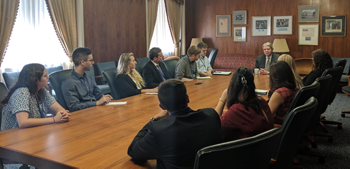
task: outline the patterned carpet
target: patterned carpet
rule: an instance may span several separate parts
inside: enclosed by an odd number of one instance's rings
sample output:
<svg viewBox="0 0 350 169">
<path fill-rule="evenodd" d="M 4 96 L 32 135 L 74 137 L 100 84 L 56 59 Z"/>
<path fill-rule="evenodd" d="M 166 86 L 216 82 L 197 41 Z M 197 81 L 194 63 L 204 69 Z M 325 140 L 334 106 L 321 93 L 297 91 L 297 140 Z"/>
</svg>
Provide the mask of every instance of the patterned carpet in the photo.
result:
<svg viewBox="0 0 350 169">
<path fill-rule="evenodd" d="M 310 157 L 299 155 L 299 163 L 306 169 L 330 169 L 328 168 L 337 169 L 343 169 L 350 168 L 350 114 L 347 114 L 345 118 L 341 117 L 341 110 L 350 110 L 350 97 L 344 94 L 338 93 L 335 99 L 331 105 L 329 105 L 325 113 L 323 114 L 326 118 L 328 120 L 338 121 L 343 123 L 343 129 L 338 129 L 336 125 L 326 125 L 328 132 L 332 134 L 334 139 L 333 143 L 328 143 L 327 138 L 325 137 L 315 137 L 316 143 L 317 141 L 318 148 L 311 148 L 311 150 L 316 152 L 320 152 L 326 155 L 325 162 L 324 164 L 320 164 L 317 157 Z"/>
</svg>

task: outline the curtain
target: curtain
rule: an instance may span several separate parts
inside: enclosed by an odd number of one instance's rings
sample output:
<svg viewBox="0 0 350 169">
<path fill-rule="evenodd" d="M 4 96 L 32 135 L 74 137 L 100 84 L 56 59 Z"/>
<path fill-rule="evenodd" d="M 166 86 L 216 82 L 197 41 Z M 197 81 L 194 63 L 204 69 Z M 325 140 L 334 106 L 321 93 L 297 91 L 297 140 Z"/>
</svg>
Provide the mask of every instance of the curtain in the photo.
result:
<svg viewBox="0 0 350 169">
<path fill-rule="evenodd" d="M 148 32 L 150 39 L 149 37 L 149 41 L 148 44 L 150 45 L 152 39 L 155 26 L 157 18 L 158 4 L 159 0 L 148 0 L 148 25 L 149 27 Z M 149 48 L 149 46 L 146 47 Z"/>
<path fill-rule="evenodd" d="M 19 0 L 0 0 L 0 46 L 0 67 L 3 59 L 3 56 L 7 47 L 11 34 L 14 24 L 16 17 L 17 12 L 19 4 Z"/>
<path fill-rule="evenodd" d="M 74 49 L 78 47 L 77 40 L 77 35 L 76 8 L 76 4 L 75 0 L 46 0 L 48 6 L 49 12 L 52 18 L 53 23 L 57 34 L 65 52 L 70 57 Z"/>
<path fill-rule="evenodd" d="M 175 50 L 175 56 L 179 56 L 180 55 L 179 46 L 180 36 L 181 18 L 181 6 L 182 6 L 179 2 L 179 0 L 165 0 L 166 7 L 169 24 L 170 29 L 174 46 Z"/>
</svg>

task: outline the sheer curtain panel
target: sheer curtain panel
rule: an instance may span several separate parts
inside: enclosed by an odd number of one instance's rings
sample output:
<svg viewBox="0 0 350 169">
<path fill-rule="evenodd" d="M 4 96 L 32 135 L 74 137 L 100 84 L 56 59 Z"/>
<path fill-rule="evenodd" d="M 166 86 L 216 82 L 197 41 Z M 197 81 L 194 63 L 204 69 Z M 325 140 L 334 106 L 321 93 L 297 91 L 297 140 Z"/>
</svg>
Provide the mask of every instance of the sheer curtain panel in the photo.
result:
<svg viewBox="0 0 350 169">
<path fill-rule="evenodd" d="M 180 54 L 179 46 L 180 36 L 181 18 L 181 8 L 183 5 L 183 1 L 179 0 L 165 0 L 166 4 L 166 8 L 169 24 L 173 42 L 175 50 L 175 56 L 179 56 Z"/>
</svg>

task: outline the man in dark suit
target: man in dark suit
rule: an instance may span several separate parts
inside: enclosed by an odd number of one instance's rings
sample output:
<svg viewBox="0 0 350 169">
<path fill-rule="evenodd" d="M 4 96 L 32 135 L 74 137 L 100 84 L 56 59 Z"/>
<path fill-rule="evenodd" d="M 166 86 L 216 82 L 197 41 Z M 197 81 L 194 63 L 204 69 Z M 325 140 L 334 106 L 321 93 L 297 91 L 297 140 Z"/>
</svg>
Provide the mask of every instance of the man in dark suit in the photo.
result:
<svg viewBox="0 0 350 169">
<path fill-rule="evenodd" d="M 219 116 L 214 109 L 210 108 L 194 111 L 188 107 L 189 100 L 184 83 L 176 79 L 169 79 L 159 85 L 158 92 L 159 106 L 164 110 L 153 117 L 151 119 L 136 136 L 129 147 L 128 154 L 134 162 L 144 162 L 149 159 L 157 159 L 157 169 L 170 168 L 193 168 L 197 151 L 204 147 L 211 145 L 216 144 L 221 142 L 221 125 Z"/>
<path fill-rule="evenodd" d="M 271 64 L 272 63 L 278 60 L 279 55 L 274 53 L 273 52 L 273 47 L 271 43 L 269 42 L 267 42 L 262 45 L 262 46 L 264 53 L 265 54 L 257 56 L 256 61 L 255 68 L 256 68 L 260 69 L 260 74 L 269 74 L 269 67 Z"/>
<path fill-rule="evenodd" d="M 146 87 L 147 88 L 153 88 L 158 87 L 159 84 L 167 79 L 171 78 L 170 77 L 164 63 L 162 63 L 164 57 L 160 48 L 155 47 L 149 50 L 149 57 L 150 61 L 147 63 L 143 69 L 142 75 L 144 79 Z"/>
</svg>

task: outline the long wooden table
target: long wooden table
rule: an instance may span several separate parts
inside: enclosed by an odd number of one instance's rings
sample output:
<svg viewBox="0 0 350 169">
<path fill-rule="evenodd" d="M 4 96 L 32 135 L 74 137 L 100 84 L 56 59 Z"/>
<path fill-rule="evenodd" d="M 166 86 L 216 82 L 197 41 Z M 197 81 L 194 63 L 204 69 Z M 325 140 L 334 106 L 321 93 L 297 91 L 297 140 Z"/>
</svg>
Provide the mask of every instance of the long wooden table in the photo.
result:
<svg viewBox="0 0 350 169">
<path fill-rule="evenodd" d="M 138 132 L 149 120 L 152 116 L 161 111 L 158 105 L 158 100 L 157 95 L 150 95 L 142 94 L 127 98 L 117 101 L 127 101 L 127 105 L 109 106 L 97 106 L 75 112 L 72 113 L 70 122 L 68 122 L 23 129 L 16 128 L 0 132 L 0 157 L 35 166 L 39 168 L 126 168 L 130 169 L 147 168 L 156 168 L 156 160 L 150 160 L 143 166 L 137 165 L 132 162 L 127 154 L 127 149 L 134 137 Z M 224 89 L 228 87 L 232 75 L 226 76 L 214 75 L 212 79 L 202 80 L 196 80 L 185 83 L 190 101 L 189 106 L 193 109 L 215 107 Z M 267 76 L 255 76 L 255 83 L 258 89 L 268 89 L 269 80 Z M 194 84 L 199 82 L 203 83 L 199 85 Z"/>
</svg>

